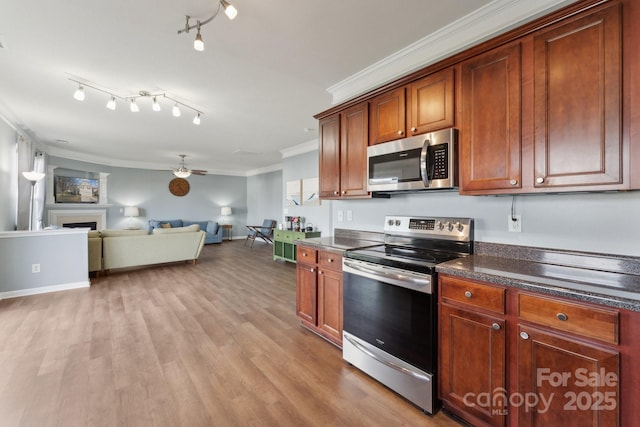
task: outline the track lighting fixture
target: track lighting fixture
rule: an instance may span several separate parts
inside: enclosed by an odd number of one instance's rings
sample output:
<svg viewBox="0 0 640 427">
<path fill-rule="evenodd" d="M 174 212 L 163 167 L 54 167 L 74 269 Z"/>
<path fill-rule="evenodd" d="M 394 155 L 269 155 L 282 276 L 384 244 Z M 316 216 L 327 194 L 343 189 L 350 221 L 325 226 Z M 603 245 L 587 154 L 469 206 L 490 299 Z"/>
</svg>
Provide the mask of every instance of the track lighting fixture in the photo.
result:
<svg viewBox="0 0 640 427">
<path fill-rule="evenodd" d="M 79 101 L 84 101 L 85 97 L 84 87 L 81 85 L 79 85 L 77 90 L 76 90 L 74 94 L 74 98 Z"/>
<path fill-rule="evenodd" d="M 172 113 L 174 117 L 179 117 L 181 116 L 181 112 L 179 107 L 177 103 L 173 105 L 172 112 Z"/>
<path fill-rule="evenodd" d="M 109 100 L 106 105 L 106 108 L 112 110 L 113 112 L 116 108 L 116 100 L 114 96 L 111 96 Z"/>
<path fill-rule="evenodd" d="M 150 98 L 152 101 L 152 110 L 157 112 L 162 110 L 159 100 L 164 98 L 170 101 L 174 104 L 172 110 L 173 116 L 178 117 L 182 116 L 180 106 L 192 110 L 195 114 L 192 124 L 199 125 L 201 118 L 204 113 L 200 110 L 182 102 L 177 100 L 165 93 L 152 93 L 145 91 L 140 91 L 134 95 L 123 96 L 115 95 L 112 90 L 95 86 L 72 78 L 68 79 L 78 84 L 78 88 L 74 93 L 74 98 L 80 101 L 85 100 L 85 88 L 87 87 L 108 95 L 108 101 L 106 104 L 106 108 L 112 111 L 116 109 L 116 98 L 129 103 L 130 112 L 140 112 L 140 107 L 137 101 L 141 98 Z"/>
<path fill-rule="evenodd" d="M 196 51 L 204 51 L 204 44 L 201 33 L 201 27 L 212 21 L 218 14 L 222 7 L 226 16 L 232 21 L 237 16 L 238 12 L 234 6 L 225 0 L 218 0 L 218 5 L 214 14 L 205 20 L 197 20 L 195 25 L 190 25 L 190 21 L 191 17 L 187 15 L 185 26 L 183 29 L 178 30 L 178 34 L 187 33 L 193 29 L 197 29 L 197 34 L 193 46 Z"/>
</svg>

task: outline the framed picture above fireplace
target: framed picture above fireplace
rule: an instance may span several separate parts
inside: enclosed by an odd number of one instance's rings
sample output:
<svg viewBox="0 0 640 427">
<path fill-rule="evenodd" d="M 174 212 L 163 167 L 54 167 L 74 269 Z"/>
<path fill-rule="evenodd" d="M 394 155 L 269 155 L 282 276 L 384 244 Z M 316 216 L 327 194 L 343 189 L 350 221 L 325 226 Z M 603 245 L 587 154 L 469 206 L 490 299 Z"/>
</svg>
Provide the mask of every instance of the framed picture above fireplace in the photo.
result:
<svg viewBox="0 0 640 427">
<path fill-rule="evenodd" d="M 99 179 L 62 176 L 54 176 L 54 187 L 55 203 L 80 203 L 97 204 L 99 200 L 99 195 L 100 183 Z"/>
</svg>

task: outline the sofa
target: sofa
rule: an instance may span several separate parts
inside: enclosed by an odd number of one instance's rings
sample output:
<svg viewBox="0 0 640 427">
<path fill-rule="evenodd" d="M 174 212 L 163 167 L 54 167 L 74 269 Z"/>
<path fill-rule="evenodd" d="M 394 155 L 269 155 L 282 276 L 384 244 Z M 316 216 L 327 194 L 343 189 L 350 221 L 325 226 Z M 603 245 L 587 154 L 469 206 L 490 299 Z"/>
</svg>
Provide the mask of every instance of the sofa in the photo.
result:
<svg viewBox="0 0 640 427">
<path fill-rule="evenodd" d="M 153 232 L 154 229 L 159 228 L 167 227 L 167 225 L 172 228 L 191 226 L 195 224 L 199 225 L 201 231 L 206 232 L 205 244 L 221 243 L 223 238 L 223 229 L 216 221 L 194 221 L 178 219 L 170 220 L 152 220 L 154 219 L 148 221 L 149 225 L 148 228 L 149 232 Z"/>
<path fill-rule="evenodd" d="M 91 231 L 89 238 L 89 257 L 90 271 L 100 272 L 118 268 L 132 267 L 180 261 L 191 261 L 195 263 L 203 249 L 205 238 L 205 232 L 201 231 L 197 223 L 186 227 L 162 228 L 155 229 L 150 233 L 147 229 L 137 230 L 112 230 L 108 229 L 98 232 L 99 238 Z M 96 244 L 96 240 L 100 240 L 100 245 Z"/>
</svg>

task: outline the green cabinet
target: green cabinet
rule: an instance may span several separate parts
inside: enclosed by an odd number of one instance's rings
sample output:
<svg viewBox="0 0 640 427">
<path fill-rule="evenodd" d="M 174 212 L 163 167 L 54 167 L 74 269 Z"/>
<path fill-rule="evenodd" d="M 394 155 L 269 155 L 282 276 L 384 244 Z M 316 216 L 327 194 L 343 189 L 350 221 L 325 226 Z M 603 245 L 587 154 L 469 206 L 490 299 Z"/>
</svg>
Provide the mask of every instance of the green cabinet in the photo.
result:
<svg viewBox="0 0 640 427">
<path fill-rule="evenodd" d="M 278 260 L 279 259 L 295 263 L 296 261 L 296 248 L 294 242 L 297 240 L 320 237 L 321 232 L 310 232 L 279 230 L 274 230 L 273 259 Z"/>
</svg>

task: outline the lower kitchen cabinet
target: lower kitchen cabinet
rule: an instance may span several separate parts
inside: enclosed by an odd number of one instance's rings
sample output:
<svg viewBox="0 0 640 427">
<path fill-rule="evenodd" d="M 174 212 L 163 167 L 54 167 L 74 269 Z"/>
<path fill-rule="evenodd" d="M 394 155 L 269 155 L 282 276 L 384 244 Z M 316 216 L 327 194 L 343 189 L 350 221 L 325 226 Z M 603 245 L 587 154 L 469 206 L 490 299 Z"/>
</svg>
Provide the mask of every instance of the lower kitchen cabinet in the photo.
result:
<svg viewBox="0 0 640 427">
<path fill-rule="evenodd" d="M 440 368 L 439 395 L 444 408 L 475 426 L 526 426 L 601 427 L 633 425 L 639 413 L 634 402 L 640 399 L 638 357 L 640 351 L 637 337 L 639 313 L 530 292 L 441 274 L 439 278 L 439 363 Z"/>
<path fill-rule="evenodd" d="M 498 391 L 506 389 L 505 348 L 506 341 L 504 311 L 504 289 L 458 279 L 445 277 L 440 281 L 440 302 L 439 322 L 440 328 L 439 357 L 440 371 L 439 394 L 445 408 L 476 426 L 505 426 L 506 402 L 501 401 L 486 405 L 487 391 Z"/>
<path fill-rule="evenodd" d="M 330 251 L 318 250 L 299 245 L 297 245 L 298 257 L 296 276 L 296 314 L 302 320 L 302 325 L 338 346 L 342 346 L 342 328 L 343 320 L 342 297 L 342 255 Z"/>
</svg>

